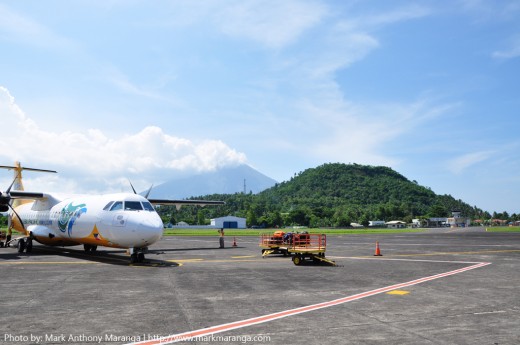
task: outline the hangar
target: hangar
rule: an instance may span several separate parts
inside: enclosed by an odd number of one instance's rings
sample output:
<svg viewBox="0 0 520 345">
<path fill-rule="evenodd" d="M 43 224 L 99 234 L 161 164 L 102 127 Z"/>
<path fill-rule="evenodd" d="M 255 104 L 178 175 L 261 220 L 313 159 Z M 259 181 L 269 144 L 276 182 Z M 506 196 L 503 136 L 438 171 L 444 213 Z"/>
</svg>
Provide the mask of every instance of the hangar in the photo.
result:
<svg viewBox="0 0 520 345">
<path fill-rule="evenodd" d="M 246 220 L 247 219 L 238 217 L 232 216 L 225 216 L 227 217 L 223 217 L 212 219 L 211 220 L 211 225 L 212 227 L 221 228 L 236 228 L 245 229 L 246 227 Z"/>
</svg>

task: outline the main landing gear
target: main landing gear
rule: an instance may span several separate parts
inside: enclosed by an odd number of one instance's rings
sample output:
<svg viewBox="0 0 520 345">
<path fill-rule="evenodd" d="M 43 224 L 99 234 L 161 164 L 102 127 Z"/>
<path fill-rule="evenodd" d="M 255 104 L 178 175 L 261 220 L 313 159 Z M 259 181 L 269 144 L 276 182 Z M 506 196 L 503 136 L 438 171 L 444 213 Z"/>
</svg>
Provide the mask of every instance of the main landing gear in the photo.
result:
<svg viewBox="0 0 520 345">
<path fill-rule="evenodd" d="M 17 250 L 19 253 L 23 253 L 24 251 L 27 253 L 28 253 L 32 252 L 33 246 L 33 241 L 32 237 L 29 237 L 25 238 L 20 238 L 18 241 L 17 246 Z"/>
<path fill-rule="evenodd" d="M 97 245 L 84 244 L 84 249 L 85 253 L 93 253 L 97 251 Z"/>
<path fill-rule="evenodd" d="M 141 263 L 143 263 L 145 259 L 145 254 L 148 250 L 147 246 L 143 248 L 131 248 L 129 249 L 130 253 L 130 264 Z"/>
</svg>

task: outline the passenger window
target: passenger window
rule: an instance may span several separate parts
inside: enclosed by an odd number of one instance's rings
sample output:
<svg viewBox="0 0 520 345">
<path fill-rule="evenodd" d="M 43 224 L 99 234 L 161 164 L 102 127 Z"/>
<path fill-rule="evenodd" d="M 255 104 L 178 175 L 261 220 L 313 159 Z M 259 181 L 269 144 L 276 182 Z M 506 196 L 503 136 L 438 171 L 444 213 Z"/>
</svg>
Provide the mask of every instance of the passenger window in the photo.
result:
<svg viewBox="0 0 520 345">
<path fill-rule="evenodd" d="M 118 202 L 114 202 L 114 203 L 110 209 L 110 211 L 115 211 L 124 209 L 123 208 L 123 202 L 121 201 L 116 201 Z"/>
<path fill-rule="evenodd" d="M 143 208 L 140 202 L 138 201 L 125 201 L 125 211 L 132 211 L 139 210 L 143 210 Z"/>
<path fill-rule="evenodd" d="M 152 203 L 146 202 L 141 203 L 143 204 L 145 210 L 150 211 L 154 211 L 154 209 L 152 205 L 150 204 Z"/>
<path fill-rule="evenodd" d="M 114 202 L 115 201 L 110 201 L 103 209 L 104 211 L 108 211 Z"/>
</svg>

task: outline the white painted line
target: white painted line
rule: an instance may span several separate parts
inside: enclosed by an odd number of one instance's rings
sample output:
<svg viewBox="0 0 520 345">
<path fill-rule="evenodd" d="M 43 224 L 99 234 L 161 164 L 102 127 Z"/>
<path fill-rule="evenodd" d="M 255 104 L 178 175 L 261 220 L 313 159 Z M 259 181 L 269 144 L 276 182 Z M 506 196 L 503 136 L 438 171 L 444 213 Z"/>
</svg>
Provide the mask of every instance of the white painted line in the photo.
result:
<svg viewBox="0 0 520 345">
<path fill-rule="evenodd" d="M 490 263 L 482 262 L 477 264 L 435 275 L 421 278 L 404 283 L 400 283 L 385 287 L 321 303 L 311 305 L 270 314 L 234 322 L 182 333 L 170 335 L 162 338 L 131 343 L 126 345 L 145 345 L 168 344 L 182 341 L 186 341 L 193 338 L 209 336 L 210 335 L 250 326 L 272 321 L 283 318 L 320 309 L 326 308 L 350 302 L 390 291 L 446 277 L 489 265 Z"/>
<path fill-rule="evenodd" d="M 381 245 L 392 246 L 408 246 L 431 247 L 447 247 L 445 246 L 453 247 L 453 243 L 448 243 L 444 244 L 440 243 L 399 243 L 385 242 L 379 241 Z M 467 245 L 460 245 L 457 247 L 499 247 L 518 248 L 518 245 L 510 244 L 469 244 Z M 357 245 L 370 245 L 375 246 L 375 241 L 373 242 L 340 242 L 339 244 L 347 246 L 348 245 L 354 246 Z"/>
<path fill-rule="evenodd" d="M 331 256 L 327 256 L 328 258 L 335 259 L 342 259 L 365 260 L 378 260 L 383 261 L 381 260 L 396 261 L 421 262 L 445 263 L 466 264 L 478 264 L 481 262 L 461 261 L 454 261 L 438 260 L 416 259 L 402 259 L 396 258 L 374 257 L 351 257 Z"/>
</svg>

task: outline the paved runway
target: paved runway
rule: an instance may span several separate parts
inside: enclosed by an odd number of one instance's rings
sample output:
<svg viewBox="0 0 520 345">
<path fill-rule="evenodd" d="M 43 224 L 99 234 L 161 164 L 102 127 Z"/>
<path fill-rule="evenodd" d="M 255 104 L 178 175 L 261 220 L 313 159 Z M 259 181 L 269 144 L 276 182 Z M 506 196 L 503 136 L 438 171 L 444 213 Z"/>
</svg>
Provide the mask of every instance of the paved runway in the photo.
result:
<svg viewBox="0 0 520 345">
<path fill-rule="evenodd" d="M 238 248 L 231 248 L 232 238 L 226 238 L 226 249 L 218 249 L 218 237 L 167 237 L 152 247 L 146 265 L 130 266 L 123 251 L 103 248 L 94 256 L 84 255 L 80 247 L 64 248 L 35 247 L 31 255 L 19 254 L 13 249 L 0 249 L 0 283 L 2 294 L 0 344 L 80 344 L 84 343 L 123 344 L 146 341 L 155 344 L 179 340 L 179 335 L 200 336 L 189 344 L 303 344 L 520 344 L 520 338 L 520 233 L 490 233 L 471 229 L 436 229 L 414 234 L 356 235 L 328 236 L 327 256 L 336 260 L 338 267 L 314 265 L 295 266 L 290 259 L 279 256 L 261 257 L 257 237 L 237 237 Z M 382 257 L 373 257 L 376 240 L 380 243 Z"/>
</svg>

